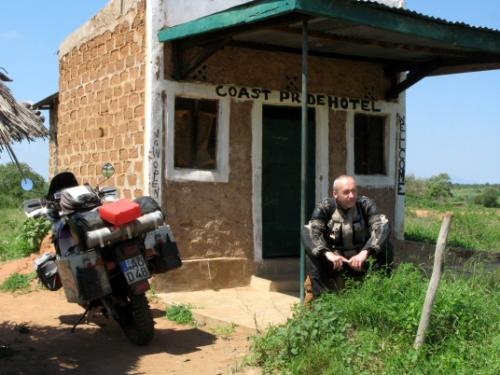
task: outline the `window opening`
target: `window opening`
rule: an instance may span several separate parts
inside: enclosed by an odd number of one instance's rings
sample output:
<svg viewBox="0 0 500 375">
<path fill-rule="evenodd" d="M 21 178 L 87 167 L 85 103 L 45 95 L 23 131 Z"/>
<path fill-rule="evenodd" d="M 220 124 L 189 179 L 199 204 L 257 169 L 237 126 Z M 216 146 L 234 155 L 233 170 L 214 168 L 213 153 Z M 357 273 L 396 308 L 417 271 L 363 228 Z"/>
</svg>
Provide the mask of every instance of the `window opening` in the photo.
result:
<svg viewBox="0 0 500 375">
<path fill-rule="evenodd" d="M 176 97 L 175 104 L 174 167 L 179 168 L 207 170 L 212 170 L 216 169 L 216 145 L 218 104 L 217 100 L 196 99 Z"/>
<path fill-rule="evenodd" d="M 386 117 L 361 114 L 355 114 L 354 123 L 354 155 L 355 163 L 354 167 L 356 175 L 386 175 L 386 152 L 385 131 Z"/>
</svg>

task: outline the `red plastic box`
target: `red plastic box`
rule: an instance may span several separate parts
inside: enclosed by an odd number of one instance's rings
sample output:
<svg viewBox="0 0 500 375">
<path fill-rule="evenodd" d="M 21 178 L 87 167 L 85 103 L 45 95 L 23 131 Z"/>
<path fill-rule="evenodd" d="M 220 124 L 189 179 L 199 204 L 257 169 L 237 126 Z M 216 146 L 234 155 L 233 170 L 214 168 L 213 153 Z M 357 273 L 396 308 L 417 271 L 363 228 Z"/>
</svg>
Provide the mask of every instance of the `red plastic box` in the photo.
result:
<svg viewBox="0 0 500 375">
<path fill-rule="evenodd" d="M 116 226 L 120 226 L 124 224 L 128 223 L 140 217 L 141 213 L 140 205 L 134 202 L 127 199 L 121 199 L 115 202 L 106 204 L 100 207 L 99 208 L 99 213 L 102 219 Z"/>
</svg>

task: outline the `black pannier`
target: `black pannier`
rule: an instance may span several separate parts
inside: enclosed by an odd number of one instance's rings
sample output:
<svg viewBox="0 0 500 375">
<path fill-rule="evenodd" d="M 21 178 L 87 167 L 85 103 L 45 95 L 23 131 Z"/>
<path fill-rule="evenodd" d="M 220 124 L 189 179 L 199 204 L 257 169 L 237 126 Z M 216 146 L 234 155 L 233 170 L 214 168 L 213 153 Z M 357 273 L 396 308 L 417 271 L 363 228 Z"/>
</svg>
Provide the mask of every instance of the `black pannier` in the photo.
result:
<svg viewBox="0 0 500 375">
<path fill-rule="evenodd" d="M 167 235 L 167 240 L 159 245 L 160 256 L 163 260 L 164 266 L 164 272 L 172 270 L 178 268 L 182 266 L 182 261 L 180 257 L 179 250 L 177 246 L 177 242 L 171 240 L 171 238 Z"/>
<path fill-rule="evenodd" d="M 35 259 L 36 273 L 41 283 L 48 289 L 52 291 L 56 291 L 62 287 L 62 284 L 58 273 L 56 261 L 56 256 L 50 253 L 46 253 L 41 256 Z"/>
<path fill-rule="evenodd" d="M 163 225 L 154 231 L 149 233 L 145 241 L 146 248 L 154 248 L 156 255 L 149 260 L 151 265 L 153 268 L 153 273 L 163 273 L 178 268 L 182 266 L 182 262 L 177 244 L 174 238 L 169 225 Z"/>
</svg>

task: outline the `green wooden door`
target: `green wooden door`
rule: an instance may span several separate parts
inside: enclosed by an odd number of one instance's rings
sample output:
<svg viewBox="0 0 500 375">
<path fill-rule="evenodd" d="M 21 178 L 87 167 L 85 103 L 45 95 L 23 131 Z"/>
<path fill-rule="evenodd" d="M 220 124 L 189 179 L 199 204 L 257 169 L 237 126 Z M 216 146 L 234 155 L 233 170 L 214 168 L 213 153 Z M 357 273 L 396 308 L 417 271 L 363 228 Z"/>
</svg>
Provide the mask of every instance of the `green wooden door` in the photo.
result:
<svg viewBox="0 0 500 375">
<path fill-rule="evenodd" d="M 300 179 L 301 171 L 301 109 L 292 107 L 263 106 L 262 154 L 262 214 L 263 258 L 293 256 L 299 255 L 300 245 L 300 231 L 301 183 Z M 315 176 L 315 119 L 313 110 L 309 110 L 308 117 L 309 122 L 308 137 L 308 170 L 306 199 L 307 203 L 306 216 L 310 215 L 314 206 Z"/>
</svg>

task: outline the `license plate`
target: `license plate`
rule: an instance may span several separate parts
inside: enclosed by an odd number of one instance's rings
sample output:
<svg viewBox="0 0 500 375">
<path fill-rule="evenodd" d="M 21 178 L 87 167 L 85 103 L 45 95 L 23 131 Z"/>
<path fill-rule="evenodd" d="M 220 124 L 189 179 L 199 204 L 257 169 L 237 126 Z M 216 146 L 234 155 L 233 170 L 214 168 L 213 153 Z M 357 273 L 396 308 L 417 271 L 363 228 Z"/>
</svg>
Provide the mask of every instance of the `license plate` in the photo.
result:
<svg viewBox="0 0 500 375">
<path fill-rule="evenodd" d="M 142 255 L 139 255 L 126 259 L 120 262 L 121 269 L 124 274 L 128 284 L 133 284 L 139 281 L 149 278 L 150 274 L 145 261 Z"/>
</svg>

